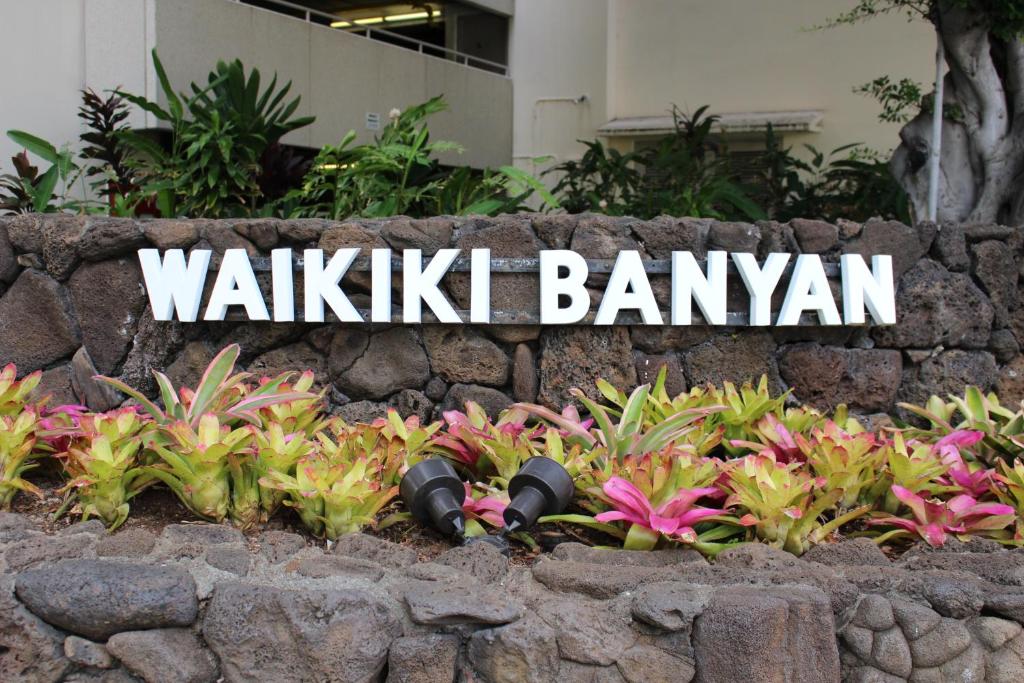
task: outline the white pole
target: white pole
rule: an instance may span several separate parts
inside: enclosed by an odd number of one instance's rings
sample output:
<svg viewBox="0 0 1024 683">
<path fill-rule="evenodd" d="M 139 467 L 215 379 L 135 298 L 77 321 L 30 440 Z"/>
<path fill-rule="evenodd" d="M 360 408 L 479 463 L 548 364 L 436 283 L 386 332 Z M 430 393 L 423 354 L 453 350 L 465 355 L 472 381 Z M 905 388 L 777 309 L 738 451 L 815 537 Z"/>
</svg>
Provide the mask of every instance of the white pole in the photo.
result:
<svg viewBox="0 0 1024 683">
<path fill-rule="evenodd" d="M 935 90 L 933 109 L 932 143 L 930 153 L 929 182 L 928 209 L 928 221 L 937 222 L 938 210 L 943 114 L 944 102 L 944 67 L 945 63 L 944 48 L 941 32 L 937 29 L 936 71 Z"/>
</svg>

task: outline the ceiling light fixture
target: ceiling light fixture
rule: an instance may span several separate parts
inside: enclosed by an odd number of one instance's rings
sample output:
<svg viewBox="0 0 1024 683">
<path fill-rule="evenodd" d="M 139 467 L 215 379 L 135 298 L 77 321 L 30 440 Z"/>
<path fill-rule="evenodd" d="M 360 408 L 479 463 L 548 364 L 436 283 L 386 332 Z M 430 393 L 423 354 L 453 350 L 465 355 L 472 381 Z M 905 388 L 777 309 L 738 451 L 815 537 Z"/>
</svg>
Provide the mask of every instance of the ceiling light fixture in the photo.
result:
<svg viewBox="0 0 1024 683">
<path fill-rule="evenodd" d="M 330 24 L 330 28 L 346 28 L 352 26 L 351 22 L 347 21 L 335 21 Z"/>
</svg>

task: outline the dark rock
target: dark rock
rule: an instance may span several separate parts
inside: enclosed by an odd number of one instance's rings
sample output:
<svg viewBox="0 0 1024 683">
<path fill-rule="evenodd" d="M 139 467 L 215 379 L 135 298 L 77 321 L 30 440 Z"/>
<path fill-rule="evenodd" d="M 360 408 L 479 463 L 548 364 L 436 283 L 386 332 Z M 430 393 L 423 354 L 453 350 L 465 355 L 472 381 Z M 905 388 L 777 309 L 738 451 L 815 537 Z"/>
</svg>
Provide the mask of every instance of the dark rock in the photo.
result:
<svg viewBox="0 0 1024 683">
<path fill-rule="evenodd" d="M 708 251 L 721 251 L 741 253 L 756 253 L 761 239 L 760 231 L 755 225 L 738 222 L 713 222 L 710 227 L 708 238 Z"/>
<path fill-rule="evenodd" d="M 782 377 L 793 390 L 798 401 L 823 408 L 833 408 L 842 402 L 856 411 L 870 412 L 891 409 L 902 377 L 902 357 L 899 351 L 879 349 L 847 349 L 824 346 L 812 342 L 783 347 L 778 368 Z"/>
<path fill-rule="evenodd" d="M 987 298 L 966 274 L 950 272 L 934 261 L 923 260 L 908 271 L 898 284 L 896 299 L 898 315 L 897 325 L 874 329 L 873 336 L 879 346 L 897 348 L 931 348 L 936 346 L 974 348 L 983 348 L 988 343 L 994 315 L 992 305 Z"/>
<path fill-rule="evenodd" d="M 55 281 L 45 274 L 34 270 L 27 270 L 22 272 L 15 282 L 0 300 L 0 319 L 6 323 L 0 326 L 0 345 L 5 363 L 14 363 L 22 375 L 46 366 L 70 355 L 79 347 L 80 333 L 72 311 L 71 302 L 64 289 Z"/>
<path fill-rule="evenodd" d="M 630 648 L 620 655 L 616 664 L 623 677 L 629 683 L 686 683 L 692 680 L 696 672 L 693 661 L 686 659 L 649 645 L 639 644 Z"/>
<path fill-rule="evenodd" d="M 704 558 L 695 550 L 679 548 L 649 551 L 616 550 L 587 546 L 580 543 L 568 542 L 557 545 L 551 554 L 552 558 L 564 561 L 603 565 L 627 566 L 657 568 L 662 567 L 672 567 L 687 563 L 707 564 Z"/>
<path fill-rule="evenodd" d="M 306 219 L 302 220 L 291 220 L 280 223 L 278 227 L 279 238 L 285 242 L 307 246 L 313 246 L 330 223 L 320 219 Z"/>
<path fill-rule="evenodd" d="M 1012 620 L 1020 624 L 1024 625 L 1024 593 L 1002 593 L 1000 594 L 989 594 L 985 596 L 985 602 L 984 609 Z"/>
<path fill-rule="evenodd" d="M 953 272 L 962 272 L 968 270 L 971 262 L 967 249 L 964 229 L 958 224 L 943 224 L 937 233 L 932 248 L 932 256 Z"/>
<path fill-rule="evenodd" d="M 551 590 L 562 592 L 575 592 L 601 599 L 611 598 L 626 591 L 632 591 L 642 584 L 647 582 L 677 578 L 671 569 L 663 568 L 584 563 L 543 559 L 535 562 L 532 570 L 534 578 Z"/>
<path fill-rule="evenodd" d="M 47 406 L 52 408 L 58 406 L 78 403 L 79 398 L 75 395 L 72 383 L 71 365 L 65 364 L 44 371 L 36 388 L 32 393 L 33 400 L 40 400 L 49 395 Z"/>
<path fill-rule="evenodd" d="M 384 668 L 390 643 L 401 633 L 401 625 L 384 603 L 364 592 L 353 590 L 285 590 L 273 587 L 238 583 L 221 583 L 216 586 L 209 604 L 203 626 L 203 636 L 220 661 L 224 680 L 231 682 L 259 680 L 282 682 L 334 679 L 343 671 L 346 679 L 357 681 L 374 680 Z"/>
<path fill-rule="evenodd" d="M 259 251 L 253 243 L 235 231 L 230 221 L 206 221 L 201 228 L 201 234 L 215 254 L 213 259 L 215 263 L 228 249 L 242 249 L 251 257 L 259 256 Z"/>
<path fill-rule="evenodd" d="M 511 624 L 497 628 L 478 631 L 470 637 L 468 649 L 469 662 L 484 680 L 505 683 L 554 683 L 559 667 L 559 654 L 554 631 L 538 617 L 531 614 Z"/>
<path fill-rule="evenodd" d="M 98 519 L 91 519 L 86 521 L 79 521 L 56 532 L 56 536 L 71 536 L 79 534 L 91 534 L 95 536 L 106 536 L 106 528 L 102 521 Z"/>
<path fill-rule="evenodd" d="M 249 572 L 252 559 L 251 555 L 246 548 L 230 544 L 221 544 L 210 547 L 205 553 L 204 558 L 206 563 L 215 568 L 240 576 L 246 576 Z"/>
<path fill-rule="evenodd" d="M 147 240 L 155 247 L 161 250 L 176 249 L 187 249 L 199 240 L 199 224 L 194 220 L 163 219 L 141 221 L 140 225 Z"/>
<path fill-rule="evenodd" d="M 41 533 L 41 528 L 38 522 L 27 516 L 17 513 L 0 511 L 0 543 L 4 544 L 23 540 Z"/>
<path fill-rule="evenodd" d="M 427 384 L 424 390 L 426 396 L 433 401 L 439 401 L 443 399 L 448 390 L 448 385 L 444 381 L 437 377 L 433 377 Z"/>
<path fill-rule="evenodd" d="M 1005 240 L 1012 236 L 1015 228 L 1008 226 L 989 224 L 976 224 L 974 225 L 964 225 L 963 228 L 965 235 L 970 242 L 978 242 L 988 240 Z"/>
<path fill-rule="evenodd" d="M 42 248 L 43 235 L 42 228 L 44 221 L 52 219 L 52 216 L 46 216 L 39 214 L 25 214 L 21 215 L 6 216 L 2 219 L 12 246 L 17 252 L 39 252 Z"/>
<path fill-rule="evenodd" d="M 332 551 L 335 555 L 370 560 L 386 567 L 398 569 L 414 564 L 417 560 L 417 552 L 411 548 L 407 547 L 366 534 L 358 533 L 343 535 L 335 544 Z"/>
<path fill-rule="evenodd" d="M 151 311 L 148 307 L 142 313 L 133 342 L 123 366 L 120 379 L 130 386 L 150 395 L 155 395 L 157 388 L 151 372 L 152 368 L 167 368 L 172 361 L 185 344 L 186 332 L 191 326 L 185 323 L 171 322 L 158 322 L 153 319 Z"/>
<path fill-rule="evenodd" d="M 776 680 L 818 682 L 840 680 L 840 668 L 831 610 L 827 598 L 817 589 L 799 586 L 769 590 L 736 586 L 716 593 L 708 607 L 695 621 L 693 641 L 698 681 Z"/>
<path fill-rule="evenodd" d="M 546 595 L 537 599 L 534 608 L 535 613 L 555 631 L 559 653 L 562 658 L 581 663 L 608 666 L 614 664 L 620 655 L 635 643 L 636 637 L 630 627 L 631 620 L 628 612 L 602 601 L 587 600 L 578 596 L 566 597 Z"/>
<path fill-rule="evenodd" d="M 901 558 L 899 565 L 912 571 L 931 570 L 960 571 L 968 572 L 995 584 L 1006 585 L 1024 586 L 1024 554 L 1013 552 L 958 552 L 954 553 L 938 552 L 906 554 Z"/>
<path fill-rule="evenodd" d="M 629 219 L 617 219 L 605 216 L 588 215 L 581 216 L 572 238 L 570 249 L 589 259 L 615 259 L 621 251 L 629 250 L 640 251 L 642 258 L 648 256 L 631 233 Z"/>
<path fill-rule="evenodd" d="M 470 623 L 498 625 L 512 622 L 523 616 L 525 609 L 519 602 L 490 587 L 443 582 L 417 582 L 405 590 L 404 597 L 411 619 L 418 624 L 437 625 Z"/>
<path fill-rule="evenodd" d="M 688 637 L 693 625 L 693 620 L 705 610 L 713 595 L 713 589 L 703 586 L 690 584 L 679 581 L 667 581 L 644 584 L 634 594 L 632 605 L 632 614 L 634 619 L 666 631 L 684 631 Z"/>
<path fill-rule="evenodd" d="M 455 680 L 457 659 L 460 647 L 459 637 L 451 635 L 431 634 L 420 636 L 411 636 L 398 638 L 392 643 L 388 658 L 388 672 L 387 683 L 450 683 Z"/>
<path fill-rule="evenodd" d="M 32 536 L 9 544 L 4 552 L 4 559 L 8 568 L 13 571 L 19 571 L 45 563 L 50 563 L 65 559 L 80 558 L 96 543 L 96 539 L 91 534 L 62 537 L 44 536 Z"/>
<path fill-rule="evenodd" d="M 1013 333 L 1008 329 L 1001 329 L 993 332 L 988 345 L 989 350 L 995 355 L 996 359 L 999 363 L 1008 363 L 1017 357 L 1020 352 L 1020 347 Z"/>
<path fill-rule="evenodd" d="M 218 679 L 218 668 L 213 656 L 191 630 L 175 628 L 124 632 L 113 635 L 106 646 L 129 670 L 149 683 L 212 683 Z"/>
<path fill-rule="evenodd" d="M 295 554 L 307 546 L 305 538 L 301 535 L 289 532 L 276 530 L 268 530 L 261 533 L 258 538 L 260 546 L 260 553 L 270 564 L 277 564 L 290 559 Z"/>
<path fill-rule="evenodd" d="M 839 231 L 837 227 L 822 221 L 802 219 L 792 219 L 789 224 L 803 253 L 821 254 L 827 252 L 836 246 L 839 240 Z"/>
<path fill-rule="evenodd" d="M 898 280 L 917 263 L 920 258 L 926 254 L 931 245 L 931 238 L 921 235 L 913 228 L 893 221 L 872 221 L 865 224 L 859 236 L 847 243 L 843 250 L 843 254 L 861 254 L 869 264 L 872 255 L 892 255 L 894 277 Z M 930 235 L 934 236 L 934 226 L 932 226 Z"/>
<path fill-rule="evenodd" d="M 64 657 L 63 647 L 64 635 L 34 615 L 15 598 L 13 587 L 14 581 L 13 577 L 0 578 L 0 678 L 5 681 L 15 681 L 55 683 L 62 680 L 64 675 L 71 666 L 71 662 Z"/>
<path fill-rule="evenodd" d="M 508 356 L 495 344 L 479 333 L 462 326 L 431 325 L 423 327 L 423 338 L 430 361 L 432 371 L 448 382 L 486 385 L 499 387 L 505 385 L 509 379 L 510 363 Z"/>
<path fill-rule="evenodd" d="M 488 415 L 495 417 L 503 410 L 507 408 L 512 404 L 512 400 L 505 394 L 493 388 L 464 384 L 454 384 L 449 389 L 440 406 L 441 411 L 455 410 L 464 411 L 467 402 L 471 401 L 480 405 Z"/>
<path fill-rule="evenodd" d="M 186 571 L 175 567 L 131 565 L 101 560 L 66 560 L 43 568 L 27 570 L 17 576 L 15 585 L 18 598 L 34 613 L 59 628 L 93 639 L 103 640 L 120 631 L 173 626 L 187 626 L 196 620 L 198 605 L 194 581 Z"/>
<path fill-rule="evenodd" d="M 635 357 L 635 363 L 638 383 L 654 385 L 662 368 L 666 369 L 665 389 L 670 396 L 675 396 L 686 391 L 687 385 L 683 370 L 677 355 L 671 353 L 656 355 L 647 354 L 636 352 Z"/>
<path fill-rule="evenodd" d="M 604 379 L 618 387 L 633 387 L 636 383 L 636 371 L 632 359 L 632 350 L 628 331 L 621 327 L 562 327 L 545 329 L 541 336 L 540 387 L 539 402 L 547 406 L 559 410 L 572 400 L 570 389 L 578 388 L 592 398 L 600 398 L 595 384 L 598 379 Z"/>
<path fill-rule="evenodd" d="M 388 407 L 396 410 L 403 419 L 412 416 L 418 417 L 422 425 L 429 422 L 433 412 L 434 404 L 424 393 L 414 389 L 405 389 L 392 396 L 388 401 Z"/>
<path fill-rule="evenodd" d="M 986 241 L 971 247 L 973 272 L 991 301 L 994 309 L 994 322 L 997 328 L 1008 324 L 1009 311 L 1016 308 L 1018 303 L 1017 289 L 1018 279 L 1018 268 L 1012 253 L 1004 242 Z"/>
<path fill-rule="evenodd" d="M 690 251 L 698 260 L 706 257 L 706 241 L 712 223 L 709 219 L 675 218 L 663 216 L 650 221 L 634 223 L 632 229 L 640 240 L 645 250 L 655 259 L 670 259 L 673 251 Z"/>
<path fill-rule="evenodd" d="M 215 524 L 171 524 L 164 528 L 158 540 L 156 549 L 161 556 L 173 558 L 184 557 L 196 557 L 212 547 L 222 544 L 229 544 L 238 547 L 244 547 L 244 537 L 241 532 L 227 525 Z"/>
<path fill-rule="evenodd" d="M 8 237 L 8 231 L 4 224 L 0 224 L 0 282 L 10 283 L 14 281 L 18 275 L 19 269 L 13 248 Z"/>
<path fill-rule="evenodd" d="M 331 340 L 328 358 L 328 366 L 331 377 L 334 378 L 350 368 L 366 351 L 369 341 L 369 335 L 363 330 L 359 328 L 343 327 L 338 327 Z"/>
<path fill-rule="evenodd" d="M 891 562 L 874 541 L 868 538 L 856 538 L 842 541 L 838 543 L 824 543 L 812 546 L 801 558 L 806 561 L 815 562 L 829 566 L 888 566 Z"/>
<path fill-rule="evenodd" d="M 77 247 L 79 240 L 82 235 L 82 222 L 79 217 L 75 217 L 68 215 L 54 216 L 42 224 L 43 238 L 42 255 L 46 270 L 51 276 L 62 282 L 68 278 L 80 262 L 80 255 Z"/>
<path fill-rule="evenodd" d="M 439 555 L 434 561 L 439 564 L 452 567 L 486 585 L 503 583 L 508 570 L 509 561 L 498 549 L 487 543 L 477 542 L 452 548 Z"/>
<path fill-rule="evenodd" d="M 102 412 L 110 410 L 118 406 L 123 400 L 122 394 L 118 390 L 107 384 L 96 379 L 99 372 L 86 348 L 82 347 L 72 356 L 71 371 L 72 387 L 80 402 L 95 412 Z"/>
<path fill-rule="evenodd" d="M 728 381 L 738 384 L 750 381 L 757 382 L 762 375 L 768 375 L 770 390 L 777 394 L 782 386 L 775 358 L 775 344 L 770 333 L 762 332 L 745 332 L 739 335 L 718 336 L 683 353 L 683 364 L 691 386 L 710 384 L 721 386 L 723 382 Z"/>
<path fill-rule="evenodd" d="M 264 252 L 272 250 L 277 245 L 279 240 L 277 226 L 277 222 L 272 220 L 247 220 L 235 224 L 233 227 L 236 232 L 251 242 L 257 247 Z"/>
<path fill-rule="evenodd" d="M 430 368 L 427 356 L 415 331 L 406 327 L 397 327 L 373 335 L 365 352 L 354 363 L 335 378 L 335 384 L 341 391 L 356 398 L 380 399 L 405 388 L 422 388 L 430 378 Z"/>
<path fill-rule="evenodd" d="M 958 655 L 968 649 L 971 644 L 971 634 L 963 623 L 955 619 L 942 619 L 933 629 L 918 638 L 909 641 L 914 668 L 934 667 L 939 666 L 953 659 Z"/>
<path fill-rule="evenodd" d="M 716 332 L 715 328 L 704 326 L 666 326 L 661 327 L 635 326 L 631 328 L 631 341 L 635 347 L 649 353 L 662 353 L 667 351 L 688 349 L 703 343 L 715 336 Z"/>
<path fill-rule="evenodd" d="M 532 220 L 532 227 L 540 239 L 551 249 L 565 249 L 569 244 L 579 219 L 579 215 L 571 214 L 536 214 Z"/>
<path fill-rule="evenodd" d="M 298 342 L 262 354 L 256 358 L 249 364 L 248 371 L 258 376 L 275 377 L 286 372 L 302 373 L 307 370 L 313 370 L 315 383 L 320 386 L 328 384 L 327 366 L 322 355 L 305 342 Z"/>
<path fill-rule="evenodd" d="M 129 219 L 107 218 L 94 218 L 86 221 L 85 228 L 78 241 L 78 252 L 84 260 L 98 261 L 135 253 L 138 249 L 148 246 L 146 237 L 139 223 Z"/>
<path fill-rule="evenodd" d="M 539 379 L 533 350 L 527 344 L 518 344 L 515 350 L 512 374 L 513 397 L 518 402 L 532 403 L 536 401 L 539 388 Z"/>
<path fill-rule="evenodd" d="M 365 400 L 348 403 L 332 409 L 332 414 L 351 424 L 361 423 L 362 424 L 368 424 L 379 418 L 386 417 L 388 408 L 387 404 L 380 402 Z"/>
<path fill-rule="evenodd" d="M 715 567 L 721 567 L 738 568 L 754 570 L 787 570 L 801 566 L 801 561 L 792 554 L 765 544 L 756 542 L 738 544 L 723 551 L 716 556 Z"/>
<path fill-rule="evenodd" d="M 295 569 L 300 575 L 312 578 L 324 578 L 336 576 L 344 576 L 363 579 L 373 582 L 378 581 L 384 576 L 384 568 L 378 563 L 368 560 L 352 557 L 333 555 L 321 556 L 300 561 Z"/>
<path fill-rule="evenodd" d="M 898 395 L 900 401 L 923 405 L 931 395 L 946 396 L 952 394 L 961 396 L 966 385 L 978 386 L 984 391 L 988 392 L 999 379 L 998 369 L 994 358 L 990 353 L 983 351 L 949 350 L 929 359 L 921 364 L 917 378 L 909 381 L 905 378 Z"/>
<path fill-rule="evenodd" d="M 386 222 L 381 228 L 380 234 L 390 245 L 394 250 L 421 249 L 425 255 L 432 255 L 442 248 L 447 248 L 451 241 L 453 226 L 452 221 L 441 218 L 434 218 L 419 220 L 412 220 L 404 218 L 397 218 Z"/>
<path fill-rule="evenodd" d="M 599 666 L 582 664 L 568 660 L 562 659 L 559 663 L 559 667 L 556 680 L 560 683 L 627 683 L 625 679 L 616 666 Z"/>
<path fill-rule="evenodd" d="M 187 344 L 179 355 L 167 368 L 165 373 L 176 387 L 183 386 L 194 388 L 216 354 L 208 343 L 200 341 L 192 341 Z"/>
<path fill-rule="evenodd" d="M 65 639 L 63 645 L 63 651 L 68 660 L 80 666 L 104 669 L 111 669 L 114 665 L 114 661 L 107 649 L 104 645 L 73 635 Z"/>
</svg>

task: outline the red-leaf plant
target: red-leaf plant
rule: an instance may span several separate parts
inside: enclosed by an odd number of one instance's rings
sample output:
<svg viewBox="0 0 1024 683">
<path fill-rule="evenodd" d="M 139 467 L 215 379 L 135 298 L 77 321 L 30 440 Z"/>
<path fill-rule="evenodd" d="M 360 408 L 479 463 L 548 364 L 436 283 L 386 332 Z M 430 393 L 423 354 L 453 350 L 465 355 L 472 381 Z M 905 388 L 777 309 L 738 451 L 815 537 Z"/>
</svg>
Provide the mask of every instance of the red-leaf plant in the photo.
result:
<svg viewBox="0 0 1024 683">
<path fill-rule="evenodd" d="M 868 520 L 866 524 L 893 526 L 898 528 L 882 534 L 874 540 L 880 544 L 897 537 L 918 536 L 934 547 L 941 547 L 946 542 L 948 533 L 961 537 L 969 535 L 996 537 L 1009 537 L 1005 528 L 1015 520 L 1015 511 L 1013 507 L 998 503 L 980 503 L 973 497 L 963 494 L 946 501 L 928 500 L 898 485 L 894 485 L 891 492 L 912 511 L 913 519 L 889 516 Z"/>
</svg>

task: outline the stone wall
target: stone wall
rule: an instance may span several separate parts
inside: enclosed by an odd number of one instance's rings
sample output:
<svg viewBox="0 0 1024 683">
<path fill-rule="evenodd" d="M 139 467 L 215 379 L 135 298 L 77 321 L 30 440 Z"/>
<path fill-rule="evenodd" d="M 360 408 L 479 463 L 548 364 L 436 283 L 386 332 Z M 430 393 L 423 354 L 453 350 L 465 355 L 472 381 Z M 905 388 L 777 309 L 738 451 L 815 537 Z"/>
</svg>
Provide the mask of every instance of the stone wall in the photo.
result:
<svg viewBox="0 0 1024 683">
<path fill-rule="evenodd" d="M 524 214 L 494 218 L 389 219 L 384 221 L 154 220 L 37 216 L 0 218 L 0 362 L 16 362 L 20 373 L 44 368 L 43 390 L 54 393 L 58 402 L 85 402 L 95 409 L 107 409 L 122 400 L 90 379 L 98 371 L 153 393 L 150 369 L 164 369 L 176 382 L 194 382 L 214 353 L 228 342 L 240 343 L 242 366 L 261 373 L 312 367 L 328 392 L 333 409 L 349 418 L 374 417 L 389 405 L 428 417 L 472 399 L 494 412 L 518 399 L 560 406 L 575 386 L 591 392 L 598 376 L 625 387 L 651 379 L 661 365 L 668 365 L 671 391 L 706 382 L 741 381 L 767 374 L 775 390 L 793 388 L 795 399 L 827 408 L 844 401 L 862 415 L 892 410 L 897 401 L 923 401 L 932 393 L 960 392 L 967 383 L 998 390 L 1007 401 L 1024 398 L 1024 310 L 1019 306 L 1018 285 L 1024 230 L 997 226 L 908 226 L 885 222 L 827 224 L 813 221 L 749 224 L 666 218 L 649 221 L 610 217 Z M 842 253 L 892 254 L 898 283 L 896 326 L 883 328 L 813 328 L 610 327 L 316 325 L 299 323 L 156 323 L 148 310 L 135 251 L 140 248 L 244 248 L 255 257 L 281 246 L 333 249 L 348 246 L 436 249 L 489 247 L 493 256 L 535 256 L 539 249 L 570 248 L 590 258 L 614 258 L 619 249 L 639 249 L 647 258 L 666 259 L 673 250 L 753 252 L 762 257 L 772 251 L 819 253 L 832 262 Z M 493 309 L 537 310 L 536 274 L 493 275 Z M 452 273 L 443 283 L 457 307 L 468 308 L 468 275 Z M 345 284 L 357 306 L 367 306 L 367 275 L 351 274 Z M 668 277 L 652 277 L 655 294 L 665 304 Z M 744 310 L 742 291 L 731 291 L 732 311 Z M 594 296 L 598 298 L 603 276 L 593 276 Z M 730 289 L 743 290 L 735 276 Z"/>
<path fill-rule="evenodd" d="M 801 559 L 760 544 L 746 544 L 723 552 L 712 565 L 691 549 L 638 552 L 601 550 L 566 542 L 530 567 L 512 564 L 490 545 L 480 543 L 425 553 L 364 534 L 354 534 L 325 549 L 280 529 L 248 538 L 226 525 L 171 525 L 156 533 L 139 527 L 108 535 L 96 520 L 46 535 L 27 517 L 0 512 L 0 679 L 6 683 L 62 681 L 232 683 L 247 681 L 385 681 L 392 683 L 620 683 L 774 681 L 821 683 L 844 681 L 963 681 L 1018 682 L 1024 679 L 1024 553 L 988 541 L 950 542 L 942 552 L 918 546 L 893 563 L 868 538 L 815 547 Z"/>
</svg>

